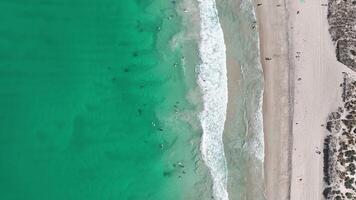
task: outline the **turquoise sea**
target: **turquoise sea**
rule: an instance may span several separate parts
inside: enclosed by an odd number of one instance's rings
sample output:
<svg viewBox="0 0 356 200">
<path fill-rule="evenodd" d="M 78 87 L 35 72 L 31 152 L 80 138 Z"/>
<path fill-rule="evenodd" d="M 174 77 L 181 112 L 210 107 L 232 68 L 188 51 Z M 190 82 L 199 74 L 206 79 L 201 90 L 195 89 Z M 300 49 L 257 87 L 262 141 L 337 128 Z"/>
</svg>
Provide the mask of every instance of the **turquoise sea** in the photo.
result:
<svg viewBox="0 0 356 200">
<path fill-rule="evenodd" d="M 249 28 L 255 19 L 252 3 L 246 0 L 229 0 L 225 1 L 201 0 L 1 0 L 0 8 L 0 200 L 11 200 L 207 200 L 250 199 L 263 200 L 263 155 L 260 96 L 262 92 L 257 30 Z M 227 71 L 226 49 L 241 65 L 239 95 L 236 99 L 238 107 L 229 129 L 224 130 L 228 99 Z M 246 5 L 236 9 L 236 5 Z"/>
<path fill-rule="evenodd" d="M 185 99 L 189 88 L 186 83 L 187 78 L 183 76 L 181 47 L 178 42 L 174 47 L 170 44 L 173 37 L 182 30 L 181 20 L 176 11 L 177 5 L 175 1 L 152 0 L 134 0 L 130 1 L 112 0 L 1 0 L 0 5 L 0 188 L 0 200 L 20 200 L 24 199 L 43 200 L 116 199 L 120 200 L 149 199 L 155 200 L 182 199 L 186 196 L 194 195 L 194 189 L 199 179 L 196 174 L 198 159 L 195 154 L 199 146 L 199 131 L 193 130 L 190 124 L 181 116 L 187 111 L 192 112 L 196 107 Z"/>
</svg>

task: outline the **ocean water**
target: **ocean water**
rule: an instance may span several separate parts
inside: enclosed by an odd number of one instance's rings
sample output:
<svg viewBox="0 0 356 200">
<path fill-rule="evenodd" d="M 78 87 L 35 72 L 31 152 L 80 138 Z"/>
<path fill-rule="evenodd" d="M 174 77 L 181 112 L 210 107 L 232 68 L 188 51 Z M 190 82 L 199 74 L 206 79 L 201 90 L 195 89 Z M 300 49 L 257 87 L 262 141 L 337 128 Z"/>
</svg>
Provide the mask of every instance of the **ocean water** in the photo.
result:
<svg viewBox="0 0 356 200">
<path fill-rule="evenodd" d="M 263 76 L 260 58 L 258 30 L 253 2 L 248 0 L 229 0 L 225 1 L 199 0 L 200 26 L 199 49 L 200 62 L 198 69 L 198 82 L 202 92 L 203 108 L 200 114 L 200 120 L 202 128 L 201 152 L 203 159 L 208 167 L 213 181 L 212 188 L 214 199 L 223 200 L 231 199 L 236 200 L 242 199 L 265 200 L 264 189 L 264 142 L 262 112 Z M 229 78 L 238 79 L 229 82 Z"/>
<path fill-rule="evenodd" d="M 228 109 L 232 110 L 229 117 L 229 121 L 225 123 L 223 140 L 227 164 L 228 175 L 227 180 L 227 188 L 230 199 L 262 200 L 265 199 L 264 181 L 264 142 L 262 112 L 263 78 L 263 73 L 260 61 L 260 56 L 258 27 L 256 21 L 254 2 L 250 0 L 217 0 L 217 6 L 221 23 L 224 33 L 227 52 L 228 66 L 228 73 L 231 73 L 230 77 L 234 77 L 238 80 L 229 87 L 230 96 Z"/>
<path fill-rule="evenodd" d="M 211 186 L 199 155 L 200 133 L 198 125 L 196 95 L 189 95 L 199 86 L 192 81 L 195 77 L 195 66 L 189 63 L 197 58 L 185 58 L 182 50 L 192 51 L 189 46 L 183 48 L 181 40 L 183 33 L 182 20 L 177 11 L 182 8 L 177 1 L 149 0 L 135 0 L 129 1 L 115 0 L 2 0 L 0 4 L 0 137 L 0 199 L 9 200 L 36 199 L 40 200 L 87 199 L 151 200 L 198 199 L 206 199 L 210 192 L 201 193 Z"/>
<path fill-rule="evenodd" d="M 218 15 L 215 0 L 199 0 L 200 16 L 200 25 L 201 23 L 200 37 L 199 54 L 200 52 L 201 63 L 198 68 L 198 82 L 203 94 L 203 109 L 200 115 L 200 119 L 203 133 L 201 143 L 201 152 L 204 160 L 210 171 L 213 182 L 213 190 L 214 198 L 220 200 L 228 200 L 227 183 L 227 168 L 224 150 L 223 137 L 224 126 L 226 118 L 228 96 L 227 79 L 226 56 L 226 50 L 223 32 Z"/>
<path fill-rule="evenodd" d="M 261 116 L 262 74 L 259 60 L 258 37 L 257 30 L 252 28 L 255 24 L 254 10 L 251 1 L 191 0 L 134 0 L 130 1 L 108 0 L 3 0 L 0 4 L 0 68 L 0 199 L 11 200 L 33 199 L 58 200 L 66 199 L 173 200 L 194 200 L 263 199 L 263 137 Z M 237 111 L 230 122 L 233 126 L 226 127 L 226 118 L 228 106 L 228 74 L 227 55 L 232 55 L 239 66 L 239 85 L 235 87 L 239 95 L 234 98 Z"/>
</svg>

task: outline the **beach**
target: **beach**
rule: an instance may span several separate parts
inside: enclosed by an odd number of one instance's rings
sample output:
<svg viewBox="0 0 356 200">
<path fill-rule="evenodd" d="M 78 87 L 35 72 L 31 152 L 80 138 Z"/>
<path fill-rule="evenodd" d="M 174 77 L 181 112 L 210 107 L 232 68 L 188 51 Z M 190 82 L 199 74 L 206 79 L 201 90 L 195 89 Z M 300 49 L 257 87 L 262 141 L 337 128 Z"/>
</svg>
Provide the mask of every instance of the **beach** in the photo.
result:
<svg viewBox="0 0 356 200">
<path fill-rule="evenodd" d="M 339 106 L 342 106 L 341 90 L 340 85 L 343 81 L 343 72 L 354 73 L 347 67 L 336 60 L 335 49 L 328 31 L 329 27 L 327 17 L 327 6 L 325 1 L 305 1 L 304 3 L 300 2 L 293 2 L 288 7 L 290 15 L 290 39 L 293 45 L 290 52 L 291 63 L 292 67 L 295 71 L 293 79 L 294 85 L 294 94 L 293 137 L 293 142 L 291 192 L 291 199 L 321 199 L 324 185 L 323 180 L 323 145 L 327 133 L 325 125 L 328 115 L 332 112 L 336 111 Z"/>
<path fill-rule="evenodd" d="M 281 2 L 257 1 L 257 10 L 260 31 L 262 62 L 265 79 L 264 108 L 264 125 L 266 152 L 265 159 L 266 189 L 267 199 L 276 199 L 309 200 L 322 199 L 325 186 L 323 170 L 324 164 L 323 156 L 324 140 L 327 135 L 326 122 L 329 114 L 335 111 L 342 103 L 340 84 L 342 83 L 344 74 L 341 72 L 354 73 L 349 68 L 336 60 L 335 47 L 328 32 L 327 7 L 327 1 L 295 1 Z"/>
<path fill-rule="evenodd" d="M 260 37 L 261 58 L 264 74 L 264 88 L 263 109 L 265 144 L 265 185 L 266 199 L 289 199 L 290 165 L 291 128 L 291 115 L 292 111 L 290 106 L 291 99 L 290 80 L 291 72 L 289 68 L 289 57 L 288 53 L 289 49 L 288 42 L 287 23 L 287 12 L 283 3 L 279 4 L 266 0 L 256 2 L 256 8 Z"/>
</svg>

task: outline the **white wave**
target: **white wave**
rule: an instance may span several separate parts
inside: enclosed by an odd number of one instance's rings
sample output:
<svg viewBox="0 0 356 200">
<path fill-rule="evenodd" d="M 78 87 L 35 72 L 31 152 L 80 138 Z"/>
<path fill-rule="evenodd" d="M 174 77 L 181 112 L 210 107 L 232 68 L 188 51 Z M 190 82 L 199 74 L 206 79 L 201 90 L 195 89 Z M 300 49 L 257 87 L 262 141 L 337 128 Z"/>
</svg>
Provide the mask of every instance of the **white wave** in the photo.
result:
<svg viewBox="0 0 356 200">
<path fill-rule="evenodd" d="M 201 61 L 199 69 L 198 83 L 203 93 L 204 109 L 200 115 L 200 119 L 203 131 L 201 146 L 201 150 L 204 162 L 209 168 L 213 181 L 213 191 L 215 199 L 220 200 L 228 200 L 227 183 L 227 167 L 222 137 L 225 123 L 228 98 L 226 59 L 226 47 L 225 47 L 223 31 L 219 22 L 218 13 L 216 8 L 216 4 L 214 0 L 198 0 L 200 12 L 200 25 L 201 25 L 199 50 Z"/>
</svg>

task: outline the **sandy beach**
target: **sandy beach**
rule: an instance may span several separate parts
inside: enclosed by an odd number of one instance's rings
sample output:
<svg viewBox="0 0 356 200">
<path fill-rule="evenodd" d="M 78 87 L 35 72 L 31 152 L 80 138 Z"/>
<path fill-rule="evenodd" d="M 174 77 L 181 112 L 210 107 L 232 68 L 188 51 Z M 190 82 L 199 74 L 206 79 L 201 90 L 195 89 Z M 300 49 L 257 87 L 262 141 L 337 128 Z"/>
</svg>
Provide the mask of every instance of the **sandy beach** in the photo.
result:
<svg viewBox="0 0 356 200">
<path fill-rule="evenodd" d="M 266 149 L 265 166 L 267 199 L 272 200 L 312 200 L 323 199 L 323 143 L 327 133 L 325 126 L 328 115 L 341 105 L 341 90 L 339 86 L 343 79 L 343 72 L 352 73 L 350 69 L 336 60 L 335 49 L 328 32 L 327 9 L 327 1 L 304 1 L 272 2 L 265 0 L 256 1 L 260 32 L 262 60 L 265 79 L 264 110 L 264 125 Z"/>
<path fill-rule="evenodd" d="M 340 83 L 342 83 L 343 77 L 342 71 L 352 73 L 347 67 L 336 60 L 335 49 L 328 31 L 327 10 L 326 1 L 307 1 L 303 2 L 293 1 L 288 5 L 290 25 L 289 24 L 291 47 L 290 55 L 291 61 L 291 66 L 295 71 L 295 76 L 293 77 L 294 95 L 293 136 L 292 173 L 291 186 L 291 200 L 310 199 L 322 199 L 323 184 L 323 143 L 327 132 L 324 126 L 328 115 L 337 109 L 341 105 L 341 92 Z"/>
<path fill-rule="evenodd" d="M 290 122 L 291 118 L 291 112 L 290 101 L 291 103 L 289 81 L 290 73 L 288 61 L 289 54 L 287 27 L 287 15 L 285 5 L 281 3 L 272 2 L 267 0 L 256 1 L 257 6 L 256 9 L 260 34 L 261 62 L 263 67 L 265 83 L 263 110 L 264 116 L 265 152 L 265 186 L 266 198 L 270 200 L 289 199 L 290 181 L 290 168 L 291 130 Z"/>
</svg>

